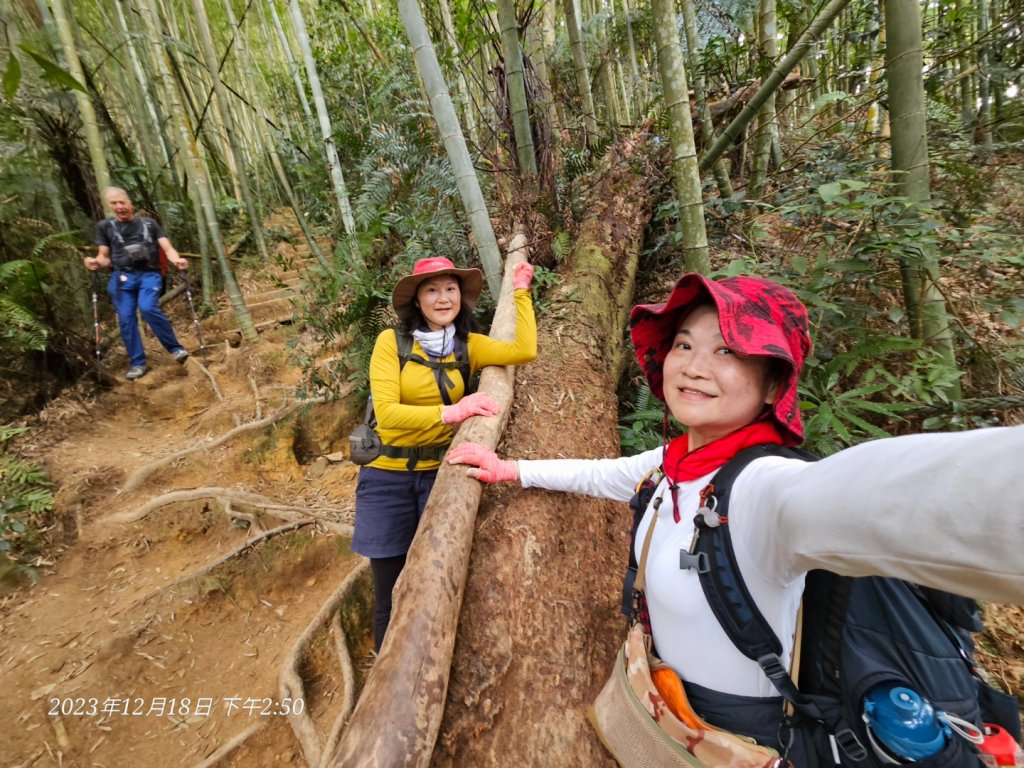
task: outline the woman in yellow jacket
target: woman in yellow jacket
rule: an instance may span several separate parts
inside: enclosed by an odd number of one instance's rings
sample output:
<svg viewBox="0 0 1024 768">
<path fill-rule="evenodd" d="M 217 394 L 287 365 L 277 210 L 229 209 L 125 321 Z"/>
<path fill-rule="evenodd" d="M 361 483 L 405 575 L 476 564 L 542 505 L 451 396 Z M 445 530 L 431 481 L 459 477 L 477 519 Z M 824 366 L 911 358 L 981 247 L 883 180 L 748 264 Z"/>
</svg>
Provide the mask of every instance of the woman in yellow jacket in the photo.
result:
<svg viewBox="0 0 1024 768">
<path fill-rule="evenodd" d="M 375 596 L 375 649 L 380 649 L 390 619 L 392 590 L 401 571 L 443 456 L 459 423 L 472 416 L 497 414 L 499 406 L 485 393 L 466 394 L 471 379 L 480 368 L 490 365 L 521 365 L 536 358 L 537 333 L 530 289 L 534 269 L 528 262 L 517 265 L 513 278 L 516 313 L 516 340 L 507 343 L 473 331 L 472 313 L 483 287 L 483 275 L 478 269 L 459 269 L 446 257 L 431 257 L 417 261 L 411 274 L 398 281 L 391 301 L 401 323 L 398 330 L 387 329 L 378 336 L 370 362 L 370 385 L 381 443 L 381 456 L 361 468 L 356 494 L 356 519 L 352 550 L 371 559 Z M 399 338 L 411 339 L 401 360 Z"/>
</svg>

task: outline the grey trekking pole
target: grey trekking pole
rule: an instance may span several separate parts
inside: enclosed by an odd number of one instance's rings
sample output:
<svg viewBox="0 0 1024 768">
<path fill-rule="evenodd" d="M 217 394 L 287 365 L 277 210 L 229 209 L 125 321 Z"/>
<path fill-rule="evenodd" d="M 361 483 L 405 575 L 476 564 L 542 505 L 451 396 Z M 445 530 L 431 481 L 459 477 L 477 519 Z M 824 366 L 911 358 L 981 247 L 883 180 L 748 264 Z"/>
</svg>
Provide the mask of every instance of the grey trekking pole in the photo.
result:
<svg viewBox="0 0 1024 768">
<path fill-rule="evenodd" d="M 94 324 L 95 362 L 97 377 L 102 379 L 101 355 L 101 328 L 100 324 L 98 302 L 99 302 L 98 289 L 99 275 L 94 270 L 91 274 L 91 299 L 93 312 Z"/>
<path fill-rule="evenodd" d="M 192 294 L 188 274 L 188 270 L 177 270 L 183 279 L 187 301 L 189 306 L 199 346 L 200 352 L 204 367 L 207 367 L 207 360 L 205 351 L 205 347 L 202 336 L 200 322 L 194 306 Z"/>
</svg>

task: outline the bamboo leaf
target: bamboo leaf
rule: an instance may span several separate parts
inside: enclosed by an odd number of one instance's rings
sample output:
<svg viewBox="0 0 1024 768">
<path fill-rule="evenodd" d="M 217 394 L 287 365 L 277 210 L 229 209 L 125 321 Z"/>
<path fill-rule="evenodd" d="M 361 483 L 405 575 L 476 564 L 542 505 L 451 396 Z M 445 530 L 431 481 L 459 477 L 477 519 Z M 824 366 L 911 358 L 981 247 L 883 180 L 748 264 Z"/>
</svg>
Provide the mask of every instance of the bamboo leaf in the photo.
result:
<svg viewBox="0 0 1024 768">
<path fill-rule="evenodd" d="M 20 83 L 21 75 L 21 68 L 18 59 L 11 53 L 9 57 L 8 64 L 3 77 L 3 89 L 7 100 L 12 101 L 16 94 Z"/>
<path fill-rule="evenodd" d="M 42 70 L 43 79 L 55 87 L 64 90 L 77 90 L 83 93 L 88 92 L 86 87 L 68 72 L 52 61 L 36 53 L 23 43 L 20 48 L 33 59 Z"/>
</svg>

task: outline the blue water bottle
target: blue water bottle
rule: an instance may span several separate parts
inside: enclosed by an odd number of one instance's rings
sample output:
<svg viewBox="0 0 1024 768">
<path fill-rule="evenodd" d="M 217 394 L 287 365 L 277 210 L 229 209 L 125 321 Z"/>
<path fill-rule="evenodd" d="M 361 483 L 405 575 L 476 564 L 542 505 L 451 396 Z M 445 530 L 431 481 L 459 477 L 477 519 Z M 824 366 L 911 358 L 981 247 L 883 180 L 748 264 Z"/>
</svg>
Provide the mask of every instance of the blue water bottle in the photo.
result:
<svg viewBox="0 0 1024 768">
<path fill-rule="evenodd" d="M 872 745 L 881 760 L 885 763 L 916 761 L 935 755 L 943 749 L 952 735 L 952 731 L 943 713 L 935 711 L 931 703 L 911 689 L 892 683 L 884 683 L 875 686 L 865 695 L 863 705 L 863 716 Z"/>
</svg>

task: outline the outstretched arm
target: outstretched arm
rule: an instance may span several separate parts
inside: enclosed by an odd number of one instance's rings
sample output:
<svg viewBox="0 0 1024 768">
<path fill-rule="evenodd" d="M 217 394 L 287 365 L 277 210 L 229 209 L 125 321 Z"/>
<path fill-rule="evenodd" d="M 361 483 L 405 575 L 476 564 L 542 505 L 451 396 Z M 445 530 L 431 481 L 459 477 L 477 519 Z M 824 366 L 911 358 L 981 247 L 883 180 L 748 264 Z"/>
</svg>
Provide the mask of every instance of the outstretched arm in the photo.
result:
<svg viewBox="0 0 1024 768">
<path fill-rule="evenodd" d="M 737 509 L 755 509 L 758 523 L 747 546 L 762 553 L 764 572 L 786 578 L 817 567 L 852 576 L 874 575 L 893 576 L 947 591 L 993 601 L 1024 605 L 1024 483 L 1021 479 L 1020 458 L 1024 453 L 1024 426 L 947 433 L 919 434 L 866 442 L 810 464 L 795 462 L 780 466 L 768 458 L 754 463 L 737 479 L 732 500 Z"/>
<path fill-rule="evenodd" d="M 606 459 L 502 460 L 488 447 L 474 443 L 461 443 L 448 452 L 447 463 L 471 465 L 466 474 L 487 483 L 498 482 L 518 482 L 524 487 L 576 493 L 623 502 L 631 498 L 639 481 L 661 461 L 662 448 L 657 448 L 634 456 Z"/>
</svg>

